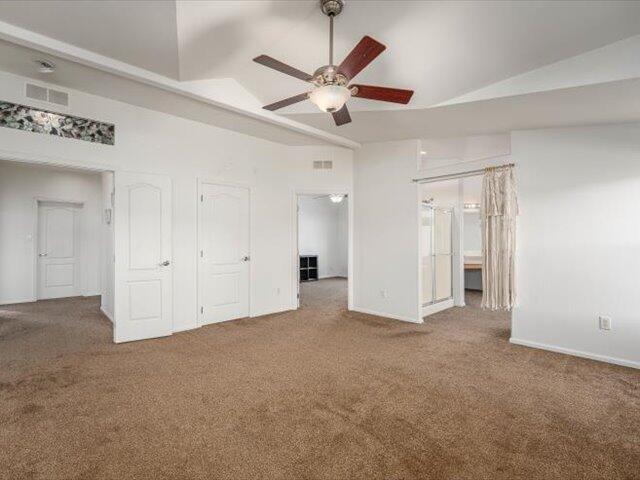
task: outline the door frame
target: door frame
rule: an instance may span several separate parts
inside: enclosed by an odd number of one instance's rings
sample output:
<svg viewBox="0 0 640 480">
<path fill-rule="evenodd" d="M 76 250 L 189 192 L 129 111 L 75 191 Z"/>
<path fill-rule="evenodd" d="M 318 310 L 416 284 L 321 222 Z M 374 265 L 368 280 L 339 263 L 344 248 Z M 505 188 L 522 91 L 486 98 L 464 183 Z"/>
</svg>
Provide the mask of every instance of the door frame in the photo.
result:
<svg viewBox="0 0 640 480">
<path fill-rule="evenodd" d="M 250 258 L 248 268 L 248 316 L 253 318 L 252 305 L 252 277 L 253 269 L 252 265 L 253 261 L 252 254 L 252 210 L 251 206 L 252 194 L 252 189 L 251 184 L 243 182 L 236 182 L 208 177 L 197 177 L 197 191 L 196 202 L 197 206 L 196 215 L 196 293 L 196 329 L 208 324 L 202 324 L 199 311 L 201 306 L 200 283 L 201 264 L 200 259 L 201 244 L 200 233 L 201 222 L 200 218 L 202 206 L 201 195 L 203 195 L 203 185 L 212 185 L 238 188 L 242 188 L 248 190 L 248 204 L 249 210 L 248 214 L 249 232 L 249 250 L 248 254 Z"/>
<path fill-rule="evenodd" d="M 77 206 L 83 209 L 85 205 L 85 200 L 81 200 L 68 198 L 62 198 L 35 196 L 33 199 L 33 212 L 34 226 L 33 230 L 34 234 L 32 240 L 32 266 L 33 270 L 32 295 L 32 301 L 37 301 L 40 299 L 39 282 L 40 275 L 38 259 L 38 253 L 40 240 L 39 209 L 40 203 L 44 202 L 63 203 Z M 78 278 L 80 295 L 84 297 L 84 290 L 82 287 L 82 282 L 84 278 L 83 268 L 85 267 L 82 246 L 81 238 L 79 238 L 79 257 L 80 265 Z M 73 235 L 81 237 L 80 230 Z M 81 224 L 75 228 L 81 229 Z"/>
<path fill-rule="evenodd" d="M 291 310 L 297 310 L 299 307 L 299 277 L 299 249 L 298 240 L 299 236 L 298 213 L 298 201 L 300 196 L 339 194 L 347 196 L 348 241 L 347 248 L 347 266 L 348 310 L 353 310 L 353 300 L 354 294 L 353 290 L 354 280 L 353 255 L 354 228 L 353 215 L 353 209 L 354 201 L 352 188 L 338 187 L 336 188 L 313 188 L 309 189 L 299 188 L 293 188 L 291 196 L 292 240 L 292 246 L 291 250 L 292 254 L 291 283 Z"/>
</svg>

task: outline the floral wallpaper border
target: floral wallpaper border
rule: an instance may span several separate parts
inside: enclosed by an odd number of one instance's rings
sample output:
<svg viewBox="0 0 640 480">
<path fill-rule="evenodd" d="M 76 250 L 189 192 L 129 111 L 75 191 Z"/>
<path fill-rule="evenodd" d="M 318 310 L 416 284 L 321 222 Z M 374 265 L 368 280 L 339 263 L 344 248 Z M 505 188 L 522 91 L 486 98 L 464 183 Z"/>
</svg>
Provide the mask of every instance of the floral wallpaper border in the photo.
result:
<svg viewBox="0 0 640 480">
<path fill-rule="evenodd" d="M 58 136 L 66 138 L 70 138 L 108 145 L 115 145 L 115 125 L 88 119 L 48 111 L 0 100 L 0 127 L 12 128 L 21 130 Z"/>
</svg>

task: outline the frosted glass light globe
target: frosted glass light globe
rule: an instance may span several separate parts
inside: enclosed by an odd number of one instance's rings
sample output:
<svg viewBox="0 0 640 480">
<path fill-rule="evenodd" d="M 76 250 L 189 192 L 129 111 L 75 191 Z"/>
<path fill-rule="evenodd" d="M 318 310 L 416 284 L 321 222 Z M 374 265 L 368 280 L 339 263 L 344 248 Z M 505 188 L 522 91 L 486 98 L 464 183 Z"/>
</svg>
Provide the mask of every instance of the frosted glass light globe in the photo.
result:
<svg viewBox="0 0 640 480">
<path fill-rule="evenodd" d="M 349 89 L 343 86 L 333 85 L 326 85 L 317 88 L 309 94 L 309 99 L 318 106 L 321 111 L 332 113 L 341 109 L 352 94 Z"/>
</svg>

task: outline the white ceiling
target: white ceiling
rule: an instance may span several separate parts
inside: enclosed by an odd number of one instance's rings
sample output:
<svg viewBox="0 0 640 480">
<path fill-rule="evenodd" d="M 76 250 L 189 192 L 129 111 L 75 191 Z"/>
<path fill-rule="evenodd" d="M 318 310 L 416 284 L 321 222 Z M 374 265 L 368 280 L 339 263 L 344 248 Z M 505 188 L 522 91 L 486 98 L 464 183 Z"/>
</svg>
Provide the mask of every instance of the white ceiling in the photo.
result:
<svg viewBox="0 0 640 480">
<path fill-rule="evenodd" d="M 46 1 L 0 1 L 0 19 L 6 22 L 97 53 L 167 76 L 177 78 L 179 70 L 177 41 L 176 10 L 174 1 L 152 0 L 114 1 L 74 0 L 61 1 L 56 0 Z"/>
<path fill-rule="evenodd" d="M 532 127 L 640 119 L 634 98 L 638 98 L 637 82 L 564 82 L 561 88 L 551 86 L 515 97 L 503 88 L 499 99 L 483 96 L 483 102 L 462 101 L 457 105 L 433 108 L 464 95 L 510 79 L 640 34 L 640 2 L 588 1 L 562 1 L 550 2 L 516 1 L 439 2 L 425 1 L 348 1 L 344 12 L 336 20 L 335 56 L 338 63 L 365 33 L 384 43 L 388 49 L 356 78 L 359 83 L 415 89 L 415 94 L 408 107 L 353 98 L 349 103 L 354 123 L 337 128 L 328 115 L 319 112 L 307 101 L 278 112 L 289 119 L 358 141 L 364 141 L 480 133 Z M 320 13 L 317 1 L 219 1 L 51 1 L 47 2 L 3 1 L 0 5 L 0 20 L 175 80 L 187 86 L 198 80 L 225 79 L 232 86 L 235 104 L 249 105 L 248 109 L 305 91 L 310 85 L 251 62 L 256 55 L 267 54 L 310 73 L 328 61 L 328 20 Z M 603 101 L 603 96 L 612 95 L 610 104 Z"/>
</svg>

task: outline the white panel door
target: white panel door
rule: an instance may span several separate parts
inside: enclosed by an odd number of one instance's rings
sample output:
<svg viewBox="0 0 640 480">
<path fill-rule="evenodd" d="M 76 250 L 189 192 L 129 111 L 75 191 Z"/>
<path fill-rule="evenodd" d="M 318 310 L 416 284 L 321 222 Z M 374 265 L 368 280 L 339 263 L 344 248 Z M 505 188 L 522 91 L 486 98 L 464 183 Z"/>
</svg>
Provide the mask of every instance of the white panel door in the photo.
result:
<svg viewBox="0 0 640 480">
<path fill-rule="evenodd" d="M 171 252 L 171 181 L 169 177 L 161 175 L 115 172 L 114 230 L 115 234 L 115 317 L 114 342 L 123 342 L 164 336 L 172 334 L 172 275 Z"/>
<path fill-rule="evenodd" d="M 200 325 L 247 317 L 249 314 L 249 192 L 247 188 L 208 184 L 201 184 L 199 214 L 199 303 Z"/>
<path fill-rule="evenodd" d="M 53 202 L 38 202 L 38 291 L 37 298 L 42 299 L 68 297 L 80 295 L 80 279 L 79 224 L 78 205 Z"/>
</svg>

